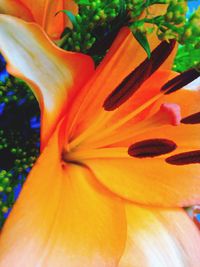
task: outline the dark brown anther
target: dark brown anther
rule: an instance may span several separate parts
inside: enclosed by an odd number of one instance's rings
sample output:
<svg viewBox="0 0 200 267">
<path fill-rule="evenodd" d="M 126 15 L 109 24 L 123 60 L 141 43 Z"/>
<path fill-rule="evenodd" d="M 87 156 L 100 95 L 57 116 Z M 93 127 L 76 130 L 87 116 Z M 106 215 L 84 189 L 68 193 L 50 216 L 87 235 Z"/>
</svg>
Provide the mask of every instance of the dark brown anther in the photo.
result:
<svg viewBox="0 0 200 267">
<path fill-rule="evenodd" d="M 195 164 L 200 163 L 200 150 L 196 150 L 194 151 L 186 152 L 178 154 L 175 155 L 167 158 L 166 161 L 168 164 L 177 165 L 182 165 Z"/>
<path fill-rule="evenodd" d="M 119 107 L 131 97 L 148 78 L 158 69 L 171 53 L 175 45 L 175 40 L 171 40 L 169 43 L 165 41 L 162 42 L 152 51 L 150 59 L 146 58 L 140 65 L 127 76 L 109 96 L 108 96 L 103 105 L 104 109 L 108 111 L 112 111 Z"/>
<path fill-rule="evenodd" d="M 165 94 L 169 94 L 174 92 L 180 89 L 191 82 L 196 79 L 200 76 L 200 72 L 196 69 L 194 68 L 192 68 L 182 73 L 174 78 L 170 80 L 165 84 L 162 86 L 161 91 L 165 91 Z"/>
<path fill-rule="evenodd" d="M 186 124 L 199 124 L 200 122 L 200 112 L 196 112 L 198 113 L 195 113 L 182 119 L 181 122 L 181 123 Z"/>
<path fill-rule="evenodd" d="M 130 146 L 128 150 L 128 154 L 133 157 L 139 158 L 152 157 L 159 156 L 164 154 L 169 153 L 176 149 L 177 146 L 176 145 L 173 141 L 166 139 L 149 139 L 147 140 L 141 141 L 134 144 Z"/>
</svg>

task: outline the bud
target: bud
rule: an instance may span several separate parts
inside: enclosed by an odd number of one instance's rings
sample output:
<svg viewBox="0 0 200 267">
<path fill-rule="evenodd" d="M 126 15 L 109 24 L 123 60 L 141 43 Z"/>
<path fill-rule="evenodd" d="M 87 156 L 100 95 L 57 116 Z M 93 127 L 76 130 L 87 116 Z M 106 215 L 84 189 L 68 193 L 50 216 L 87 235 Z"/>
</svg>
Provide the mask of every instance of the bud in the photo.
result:
<svg viewBox="0 0 200 267">
<path fill-rule="evenodd" d="M 9 209 L 7 206 L 3 206 L 1 210 L 2 210 L 3 213 L 7 213 Z"/>
</svg>

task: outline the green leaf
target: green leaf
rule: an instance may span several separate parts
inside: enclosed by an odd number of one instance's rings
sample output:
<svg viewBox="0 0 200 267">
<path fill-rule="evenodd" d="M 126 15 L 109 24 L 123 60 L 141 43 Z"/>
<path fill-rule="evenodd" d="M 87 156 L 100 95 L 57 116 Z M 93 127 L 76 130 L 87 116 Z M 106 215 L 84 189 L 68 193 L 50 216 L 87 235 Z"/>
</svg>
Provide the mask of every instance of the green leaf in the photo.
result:
<svg viewBox="0 0 200 267">
<path fill-rule="evenodd" d="M 61 12 L 65 13 L 71 22 L 73 26 L 74 30 L 75 29 L 79 26 L 78 25 L 76 18 L 73 14 L 73 13 L 67 10 L 62 10 L 58 11 L 55 15 L 56 16 Z"/>
<path fill-rule="evenodd" d="M 151 51 L 148 40 L 147 39 L 146 35 L 140 32 L 141 31 L 137 31 L 133 33 L 133 34 L 136 39 L 140 44 L 146 52 L 149 59 L 151 56 Z"/>
<path fill-rule="evenodd" d="M 144 34 L 139 31 L 134 32 L 133 34 L 136 39 L 140 44 L 143 48 L 147 54 L 148 58 L 152 57 L 151 56 L 151 52 L 150 48 L 149 43 L 145 34 Z"/>
</svg>

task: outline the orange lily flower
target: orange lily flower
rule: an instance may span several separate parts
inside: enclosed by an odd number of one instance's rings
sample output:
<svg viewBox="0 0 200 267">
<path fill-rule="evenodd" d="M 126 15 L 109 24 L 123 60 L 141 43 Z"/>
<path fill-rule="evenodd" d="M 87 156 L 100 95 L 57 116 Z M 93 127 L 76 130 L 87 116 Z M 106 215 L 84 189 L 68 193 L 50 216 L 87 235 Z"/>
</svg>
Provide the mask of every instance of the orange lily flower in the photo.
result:
<svg viewBox="0 0 200 267">
<path fill-rule="evenodd" d="M 145 53 L 127 28 L 122 29 L 99 67 L 95 70 L 91 58 L 82 54 L 63 51 L 54 45 L 39 26 L 5 15 L 0 15 L 0 49 L 9 64 L 8 69 L 14 75 L 22 78 L 30 84 L 40 104 L 42 115 L 42 125 L 41 140 L 43 151 L 27 179 L 20 195 L 5 224 L 0 237 L 0 267 L 150 267 L 198 267 L 200 260 L 200 235 L 198 229 L 181 207 L 200 204 L 200 164 L 199 136 L 200 124 L 199 111 L 200 91 L 177 90 L 197 77 L 198 73 L 194 69 L 180 75 L 169 71 L 173 59 L 170 55 L 175 42 L 158 44 L 154 37 L 150 40 L 152 52 L 151 60 L 147 60 Z"/>
<path fill-rule="evenodd" d="M 67 1 L 59 0 L 54 1 L 50 0 L 34 0 L 36 1 L 28 0 L 0 0 L 0 13 L 10 15 L 21 18 L 26 21 L 31 22 L 35 22 L 42 26 L 43 28 L 48 34 L 52 39 L 58 39 L 66 26 L 71 26 L 70 22 L 66 15 L 62 13 L 56 16 L 54 15 L 59 11 L 64 9 L 70 11 L 75 14 L 77 13 L 78 9 L 78 5 L 72 0 L 65 0 Z"/>
</svg>

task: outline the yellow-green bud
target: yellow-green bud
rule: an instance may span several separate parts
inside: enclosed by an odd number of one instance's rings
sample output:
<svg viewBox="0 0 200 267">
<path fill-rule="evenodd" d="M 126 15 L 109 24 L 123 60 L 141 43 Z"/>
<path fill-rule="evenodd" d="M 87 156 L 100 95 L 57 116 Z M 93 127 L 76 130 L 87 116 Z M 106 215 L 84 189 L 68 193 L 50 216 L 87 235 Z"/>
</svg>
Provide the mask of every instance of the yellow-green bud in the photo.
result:
<svg viewBox="0 0 200 267">
<path fill-rule="evenodd" d="M 187 28 L 185 31 L 184 36 L 186 38 L 190 37 L 192 34 L 192 29 L 191 28 Z"/>
<path fill-rule="evenodd" d="M 171 11 L 167 13 L 166 13 L 165 17 L 166 21 L 170 22 L 173 18 L 174 15 L 172 11 Z"/>
<path fill-rule="evenodd" d="M 10 186 L 6 188 L 6 192 L 9 192 L 7 193 L 12 192 L 12 186 L 11 188 Z"/>
<path fill-rule="evenodd" d="M 3 213 L 7 213 L 9 209 L 7 206 L 3 206 L 1 210 L 2 210 Z"/>
</svg>

